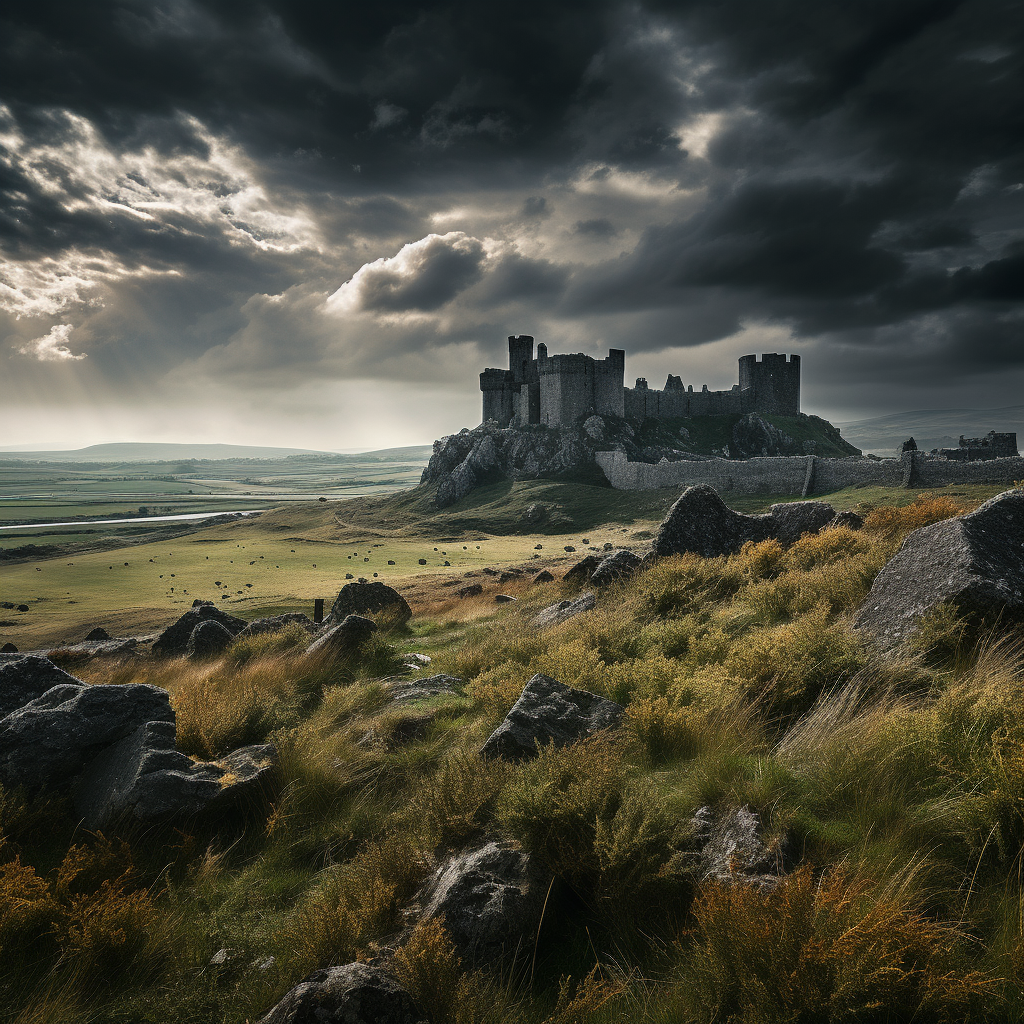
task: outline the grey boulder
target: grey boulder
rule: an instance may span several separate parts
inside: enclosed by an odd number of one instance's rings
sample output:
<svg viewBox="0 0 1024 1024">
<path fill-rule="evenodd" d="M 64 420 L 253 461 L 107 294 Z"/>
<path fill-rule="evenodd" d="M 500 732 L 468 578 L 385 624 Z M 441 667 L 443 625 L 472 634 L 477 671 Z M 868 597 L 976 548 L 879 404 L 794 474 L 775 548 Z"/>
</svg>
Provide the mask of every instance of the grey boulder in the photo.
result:
<svg viewBox="0 0 1024 1024">
<path fill-rule="evenodd" d="M 627 549 L 619 549 L 603 558 L 591 577 L 590 582 L 592 586 L 599 587 L 607 586 L 625 579 L 637 571 L 643 560 L 633 552 Z"/>
<path fill-rule="evenodd" d="M 206 620 L 196 625 L 188 639 L 185 652 L 187 658 L 194 660 L 217 656 L 221 653 L 232 643 L 234 636 L 225 626 L 215 620 Z"/>
<path fill-rule="evenodd" d="M 398 615 L 400 622 L 405 623 L 412 615 L 412 610 L 403 596 L 391 587 L 379 582 L 355 582 L 347 584 L 340 591 L 332 606 L 330 613 L 324 620 L 324 627 L 329 628 L 339 624 L 349 615 L 365 616 L 377 612 L 389 611 Z"/>
<path fill-rule="evenodd" d="M 86 642 L 99 641 L 103 641 L 110 640 L 111 638 L 108 632 L 101 627 L 96 627 L 89 632 L 84 639 Z"/>
<path fill-rule="evenodd" d="M 417 1008 L 410 995 L 393 977 L 378 966 L 357 962 L 314 972 L 289 991 L 274 1008 L 261 1019 L 257 1024 L 428 1024 L 428 1017 Z"/>
<path fill-rule="evenodd" d="M 8 655 L 0 655 L 0 719 L 36 699 L 53 687 L 61 684 L 84 685 L 81 681 L 59 668 L 44 656 L 19 654 Z"/>
<path fill-rule="evenodd" d="M 460 695 L 464 680 L 444 673 L 429 677 L 415 680 L 388 683 L 388 693 L 394 701 L 400 703 L 408 703 L 435 698 L 439 696 L 453 694 Z"/>
<path fill-rule="evenodd" d="M 56 649 L 50 652 L 51 656 L 59 652 L 61 662 L 68 663 L 83 663 L 97 657 L 130 657 L 137 653 L 138 640 L 134 638 L 116 638 L 107 640 L 85 641 Z"/>
<path fill-rule="evenodd" d="M 236 635 L 235 639 L 245 639 L 266 634 L 277 632 L 294 623 L 301 624 L 311 635 L 319 628 L 305 613 L 286 613 L 280 615 L 262 618 L 252 621 Z"/>
<path fill-rule="evenodd" d="M 922 616 L 940 603 L 951 603 L 960 614 L 980 619 L 1001 617 L 1006 622 L 1019 622 L 1024 615 L 1024 490 L 1011 490 L 992 498 L 971 514 L 926 526 L 912 532 L 876 578 L 855 619 L 855 625 L 873 636 L 882 649 L 892 649 L 904 641 L 916 628 Z"/>
<path fill-rule="evenodd" d="M 602 559 L 594 555 L 590 555 L 585 557 L 570 568 L 562 578 L 566 582 L 580 584 L 588 583 L 600 564 Z"/>
<path fill-rule="evenodd" d="M 305 650 L 308 655 L 328 654 L 341 655 L 350 655 L 356 653 L 378 628 L 374 621 L 352 613 L 338 624 L 316 638 Z"/>
<path fill-rule="evenodd" d="M 837 513 L 828 525 L 829 528 L 835 528 L 844 527 L 856 531 L 863 527 L 864 520 L 859 514 L 851 510 L 844 510 Z"/>
<path fill-rule="evenodd" d="M 622 706 L 590 692 L 573 688 L 542 674 L 536 674 L 528 681 L 521 695 L 504 720 L 485 742 L 480 752 L 482 757 L 519 761 L 537 757 L 538 746 L 552 744 L 557 747 L 564 746 L 619 724 L 624 710 Z"/>
<path fill-rule="evenodd" d="M 560 624 L 577 615 L 593 609 L 596 605 L 596 598 L 593 592 L 585 592 L 574 600 L 563 600 L 542 609 L 533 619 L 533 625 L 537 628 L 545 628 Z"/>
<path fill-rule="evenodd" d="M 224 812 L 235 809 L 266 795 L 276 776 L 276 750 L 271 744 L 242 748 L 215 762 L 197 762 L 175 749 L 175 727 L 173 722 L 155 721 L 143 724 L 133 733 L 100 753 L 81 775 L 76 785 L 75 805 L 87 828 L 97 829 L 126 818 L 146 823 L 187 819 L 205 812 Z"/>
<path fill-rule="evenodd" d="M 185 655 L 189 640 L 195 627 L 205 621 L 215 621 L 222 625 L 233 637 L 248 625 L 246 621 L 224 612 L 209 603 L 198 603 L 162 632 L 152 646 L 152 653 L 163 656 L 178 656 Z"/>
<path fill-rule="evenodd" d="M 167 690 L 144 684 L 86 686 L 75 683 L 54 686 L 41 696 L 0 720 L 0 783 L 9 787 L 21 785 L 33 789 L 46 785 L 67 786 L 101 750 L 132 734 L 147 722 L 175 722 Z"/>
<path fill-rule="evenodd" d="M 486 963 L 503 954 L 511 954 L 533 945 L 550 880 L 535 868 L 529 855 L 512 843 L 491 841 L 479 848 L 454 857 L 439 867 L 417 895 L 413 912 L 419 922 L 440 919 L 464 960 L 470 965 Z"/>
<path fill-rule="evenodd" d="M 700 879 L 711 879 L 721 882 L 755 882 L 763 886 L 774 886 L 785 871 L 783 851 L 779 848 L 769 848 L 764 841 L 760 816 L 745 806 L 716 811 L 706 805 L 696 812 L 690 824 L 699 849 Z"/>
<path fill-rule="evenodd" d="M 835 510 L 825 502 L 796 502 L 773 505 L 768 513 L 749 515 L 738 513 L 728 508 L 714 489 L 707 484 L 688 487 L 670 509 L 653 543 L 653 550 L 659 557 L 690 552 L 706 557 L 714 557 L 737 553 L 747 541 L 758 542 L 773 538 L 785 544 L 792 544 L 805 533 L 817 533 L 835 517 Z"/>
</svg>

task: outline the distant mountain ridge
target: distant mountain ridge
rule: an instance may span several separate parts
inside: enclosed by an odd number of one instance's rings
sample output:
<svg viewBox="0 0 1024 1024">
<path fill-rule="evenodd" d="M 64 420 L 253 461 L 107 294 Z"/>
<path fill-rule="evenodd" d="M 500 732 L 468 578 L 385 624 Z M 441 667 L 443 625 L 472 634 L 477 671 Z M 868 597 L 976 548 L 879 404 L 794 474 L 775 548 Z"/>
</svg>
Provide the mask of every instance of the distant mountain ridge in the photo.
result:
<svg viewBox="0 0 1024 1024">
<path fill-rule="evenodd" d="M 913 435 L 920 449 L 925 451 L 938 447 L 956 446 L 960 435 L 971 437 L 985 436 L 990 430 L 1017 432 L 1019 440 L 1024 440 L 1024 404 L 996 409 L 952 409 L 911 411 L 852 421 L 836 423 L 845 439 L 867 453 L 885 455 L 899 449 L 903 442 Z"/>
<path fill-rule="evenodd" d="M 120 442 L 93 445 L 80 449 L 57 451 L 38 451 L 0 450 L 0 459 L 46 462 L 87 462 L 98 463 L 186 461 L 194 459 L 212 461 L 246 459 L 279 459 L 305 455 L 315 455 L 338 458 L 341 453 L 324 450 L 219 444 L 150 443 Z M 422 449 L 429 454 L 430 446 L 410 446 L 410 453 Z M 389 453 L 405 450 L 392 448 L 383 450 Z"/>
</svg>

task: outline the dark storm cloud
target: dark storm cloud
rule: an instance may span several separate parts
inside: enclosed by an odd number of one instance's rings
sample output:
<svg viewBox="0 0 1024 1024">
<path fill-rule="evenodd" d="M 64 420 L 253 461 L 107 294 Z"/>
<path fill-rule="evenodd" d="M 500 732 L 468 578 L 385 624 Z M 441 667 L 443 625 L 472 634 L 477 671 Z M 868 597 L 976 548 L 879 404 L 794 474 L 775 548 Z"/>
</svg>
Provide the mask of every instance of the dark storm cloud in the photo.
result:
<svg viewBox="0 0 1024 1024">
<path fill-rule="evenodd" d="M 333 332 L 316 321 L 321 308 L 360 316 L 359 366 L 369 366 L 373 352 L 417 351 L 457 340 L 487 348 L 504 310 L 525 330 L 569 338 L 625 335 L 632 350 L 714 342 L 753 324 L 782 325 L 825 357 L 838 346 L 863 353 L 866 373 L 911 375 L 922 358 L 935 373 L 1024 366 L 1024 347 L 1012 343 L 1024 297 L 1024 123 L 1021 8 L 1009 0 L 682 0 L 617 3 L 591 0 L 344 4 L 289 0 L 247 4 L 193 0 L 43 3 L 8 6 L 0 17 L 0 102 L 6 106 L 0 174 L 0 245 L 11 264 L 32 271 L 16 314 L 52 318 L 23 329 L 41 338 L 65 308 L 79 340 L 113 334 L 146 354 L 244 350 L 227 342 L 241 330 L 265 354 L 275 338 L 252 325 L 260 310 L 284 333 L 295 288 L 297 333 L 308 332 L 307 352 L 326 352 Z M 406 314 L 428 318 L 373 343 L 373 315 L 390 322 Z M 47 261 L 75 264 L 63 278 Z"/>
</svg>

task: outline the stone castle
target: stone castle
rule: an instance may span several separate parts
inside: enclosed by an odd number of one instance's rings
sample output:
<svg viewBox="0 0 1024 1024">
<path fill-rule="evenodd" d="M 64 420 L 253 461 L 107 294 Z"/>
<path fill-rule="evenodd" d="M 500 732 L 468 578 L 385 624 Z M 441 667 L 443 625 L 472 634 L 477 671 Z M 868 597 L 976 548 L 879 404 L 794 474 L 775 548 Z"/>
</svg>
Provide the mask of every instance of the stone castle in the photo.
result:
<svg viewBox="0 0 1024 1024">
<path fill-rule="evenodd" d="M 551 427 L 569 426 L 588 415 L 609 415 L 636 420 L 751 413 L 791 416 L 800 414 L 800 356 L 780 354 L 748 355 L 739 358 L 739 383 L 727 391 L 710 391 L 705 384 L 696 392 L 693 385 L 685 386 L 680 377 L 669 375 L 664 390 L 650 389 L 645 378 L 637 378 L 635 388 L 624 387 L 625 350 L 611 349 L 603 360 L 582 353 L 549 355 L 545 344 L 538 344 L 535 358 L 533 336 L 509 336 L 509 369 L 486 368 L 479 376 L 483 400 L 483 422 L 494 421 L 501 427 L 541 424 Z"/>
</svg>

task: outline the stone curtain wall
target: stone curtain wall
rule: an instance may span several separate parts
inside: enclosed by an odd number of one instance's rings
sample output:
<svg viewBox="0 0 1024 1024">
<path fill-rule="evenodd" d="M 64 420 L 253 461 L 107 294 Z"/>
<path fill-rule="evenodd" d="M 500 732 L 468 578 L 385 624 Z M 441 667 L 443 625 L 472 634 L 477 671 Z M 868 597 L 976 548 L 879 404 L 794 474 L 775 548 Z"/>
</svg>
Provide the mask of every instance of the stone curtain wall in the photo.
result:
<svg viewBox="0 0 1024 1024">
<path fill-rule="evenodd" d="M 985 462 L 962 463 L 929 457 L 919 453 L 907 453 L 900 459 L 876 460 L 864 458 L 830 459 L 808 456 L 755 458 L 742 461 L 715 459 L 704 461 L 649 464 L 629 462 L 625 454 L 617 452 L 597 452 L 595 458 L 614 489 L 643 490 L 672 487 L 677 488 L 706 483 L 721 493 L 789 495 L 824 493 L 859 484 L 905 487 L 934 487 L 962 483 L 1010 484 L 1024 478 L 1024 458 L 1010 458 Z"/>
<path fill-rule="evenodd" d="M 683 417 L 711 415 L 743 414 L 754 410 L 754 393 L 752 389 L 741 391 L 737 386 L 729 391 L 693 391 L 680 388 L 661 390 L 634 388 L 624 388 L 625 416 L 632 419 Z"/>
</svg>

